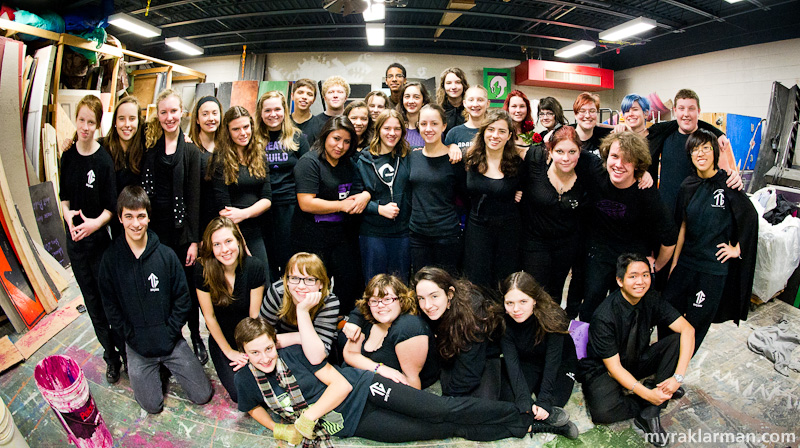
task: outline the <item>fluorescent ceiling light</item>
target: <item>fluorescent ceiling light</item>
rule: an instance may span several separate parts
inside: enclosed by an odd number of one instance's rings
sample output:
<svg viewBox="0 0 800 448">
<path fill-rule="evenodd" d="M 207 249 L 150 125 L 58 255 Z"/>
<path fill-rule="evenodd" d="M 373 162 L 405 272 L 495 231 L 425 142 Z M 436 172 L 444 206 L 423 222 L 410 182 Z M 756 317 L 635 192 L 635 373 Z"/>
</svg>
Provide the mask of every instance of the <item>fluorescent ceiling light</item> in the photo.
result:
<svg viewBox="0 0 800 448">
<path fill-rule="evenodd" d="M 599 39 L 607 41 L 618 41 L 641 33 L 654 28 L 658 25 L 655 20 L 649 19 L 644 17 L 640 17 L 604 31 L 599 34 Z"/>
<path fill-rule="evenodd" d="M 555 56 L 562 58 L 567 58 L 575 56 L 579 54 L 587 52 L 594 48 L 595 48 L 596 44 L 594 42 L 586 40 L 580 40 L 560 49 L 555 52 Z"/>
<path fill-rule="evenodd" d="M 375 21 L 384 20 L 385 16 L 385 5 L 383 0 L 371 0 L 367 9 L 362 13 L 364 21 Z"/>
<path fill-rule="evenodd" d="M 744 1 L 742 0 L 725 0 L 729 3 L 732 4 L 737 3 L 741 1 Z"/>
<path fill-rule="evenodd" d="M 385 43 L 385 23 L 366 23 L 366 30 L 368 45 L 373 46 L 383 46 Z"/>
<path fill-rule="evenodd" d="M 190 55 L 199 55 L 204 53 L 204 49 L 200 47 L 190 43 L 182 38 L 176 37 L 173 37 L 165 39 L 165 44 L 177 50 Z"/>
<path fill-rule="evenodd" d="M 117 13 L 111 15 L 108 20 L 109 23 L 126 30 L 145 37 L 155 37 L 161 35 L 162 30 L 160 28 L 156 27 L 123 13 Z"/>
</svg>

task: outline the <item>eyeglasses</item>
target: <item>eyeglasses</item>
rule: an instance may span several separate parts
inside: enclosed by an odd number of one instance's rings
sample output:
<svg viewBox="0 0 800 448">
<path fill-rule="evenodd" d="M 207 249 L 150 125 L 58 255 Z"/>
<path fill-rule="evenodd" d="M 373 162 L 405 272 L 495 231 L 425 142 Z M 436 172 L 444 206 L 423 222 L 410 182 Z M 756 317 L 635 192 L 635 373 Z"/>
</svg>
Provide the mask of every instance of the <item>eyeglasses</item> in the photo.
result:
<svg viewBox="0 0 800 448">
<path fill-rule="evenodd" d="M 598 111 L 597 109 L 592 109 L 588 110 L 584 109 L 580 109 L 582 110 L 579 110 L 577 115 L 595 115 L 599 112 Z"/>
<path fill-rule="evenodd" d="M 304 285 L 309 286 L 313 286 L 317 283 L 318 279 L 314 277 L 304 277 L 292 276 L 288 276 L 288 281 L 290 284 L 297 285 L 302 281 Z"/>
<path fill-rule="evenodd" d="M 386 76 L 386 79 L 404 79 L 405 77 L 404 75 L 400 74 L 392 74 Z"/>
<path fill-rule="evenodd" d="M 538 117 L 543 118 L 545 117 L 554 118 L 555 116 L 553 112 L 540 112 L 539 114 L 538 112 Z"/>
<path fill-rule="evenodd" d="M 369 299 L 367 303 L 371 307 L 375 307 L 379 305 L 377 304 L 382 304 L 386 306 L 390 305 L 394 302 L 398 300 L 398 297 L 394 296 L 386 296 L 382 298 L 377 298 L 373 297 Z"/>
<path fill-rule="evenodd" d="M 710 153 L 713 152 L 713 148 L 709 147 L 695 147 L 691 152 L 692 155 L 705 155 Z"/>
</svg>

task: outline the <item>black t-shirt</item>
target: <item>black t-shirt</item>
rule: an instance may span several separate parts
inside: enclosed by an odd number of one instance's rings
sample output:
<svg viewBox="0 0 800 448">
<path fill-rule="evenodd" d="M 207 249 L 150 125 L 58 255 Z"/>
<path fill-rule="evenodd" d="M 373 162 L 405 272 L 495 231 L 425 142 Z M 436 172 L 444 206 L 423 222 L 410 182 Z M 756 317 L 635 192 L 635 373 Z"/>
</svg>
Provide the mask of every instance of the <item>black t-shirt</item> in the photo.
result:
<svg viewBox="0 0 800 448">
<path fill-rule="evenodd" d="M 515 200 L 515 193 L 522 189 L 519 171 L 513 176 L 506 176 L 500 179 L 490 178 L 479 172 L 475 167 L 466 173 L 466 186 L 471 205 L 470 218 L 484 221 L 488 220 L 518 218 L 520 212 L 518 204 Z"/>
<path fill-rule="evenodd" d="M 678 132 L 674 132 L 665 139 L 661 157 L 661 164 L 659 180 L 659 189 L 662 200 L 667 207 L 667 210 L 670 216 L 674 216 L 678 192 L 683 181 L 686 177 L 694 172 L 694 168 L 686 152 L 685 146 L 689 135 Z"/>
<path fill-rule="evenodd" d="M 436 157 L 428 157 L 424 155 L 423 150 L 416 150 L 409 153 L 411 189 L 412 193 L 412 211 L 409 226 L 411 231 L 427 236 L 458 236 L 460 229 L 459 217 L 456 208 L 456 194 L 465 190 L 466 174 L 462 161 L 452 165 L 447 155 Z"/>
<path fill-rule="evenodd" d="M 716 257 L 716 252 L 720 249 L 716 246 L 721 243 L 730 243 L 733 238 L 733 217 L 725 196 L 724 190 L 716 187 L 712 177 L 701 182 L 688 204 L 684 213 L 684 221 L 686 225 L 685 237 L 683 247 L 679 257 L 679 263 L 690 269 L 713 275 L 727 275 L 729 263 L 720 263 Z M 716 173 L 717 183 L 724 183 L 727 176 L 721 170 Z"/>
<path fill-rule="evenodd" d="M 269 136 L 270 140 L 267 144 L 265 150 L 270 171 L 269 175 L 272 191 L 272 196 L 273 204 L 278 205 L 292 204 L 296 202 L 296 198 L 295 183 L 293 175 L 293 169 L 300 157 L 308 152 L 310 146 L 306 137 L 301 133 L 295 133 L 294 141 L 299 145 L 296 151 L 286 149 L 281 142 L 282 133 L 279 131 L 270 131 Z"/>
<path fill-rule="evenodd" d="M 84 156 L 79 153 L 74 144 L 70 149 L 63 153 L 61 160 L 61 175 L 59 184 L 61 201 L 70 201 L 70 210 L 81 210 L 87 218 L 98 218 L 105 209 L 116 215 L 116 178 L 112 159 L 107 151 L 101 146 L 93 154 Z M 73 219 L 73 225 L 78 225 L 84 221 L 78 216 Z"/>
<path fill-rule="evenodd" d="M 445 145 L 457 144 L 464 154 L 472 146 L 473 140 L 479 129 L 468 127 L 466 123 L 456 126 L 448 131 L 444 141 Z"/>
<path fill-rule="evenodd" d="M 586 151 L 598 157 L 600 156 L 599 152 L 601 140 L 605 137 L 611 133 L 611 129 L 602 127 L 596 127 L 592 130 L 593 134 L 589 139 L 585 141 L 581 141 L 582 145 L 580 150 Z M 578 127 L 574 124 L 571 124 L 572 127 Z"/>
<path fill-rule="evenodd" d="M 648 254 L 652 248 L 658 245 L 670 246 L 675 244 L 677 239 L 677 231 L 674 225 L 674 220 L 670 218 L 655 186 L 645 189 L 639 189 L 638 182 L 625 189 L 619 189 L 612 184 L 606 172 L 598 182 L 598 196 L 590 208 L 590 245 L 612 257 L 625 252 Z"/>
<path fill-rule="evenodd" d="M 245 255 L 242 264 L 236 268 L 234 286 L 232 294 L 234 300 L 229 306 L 220 306 L 214 305 L 214 313 L 217 321 L 228 344 L 233 348 L 237 347 L 234 335 L 236 325 L 243 319 L 249 316 L 250 294 L 253 289 L 265 286 L 266 278 L 264 263 L 258 258 Z M 194 267 L 196 288 L 210 294 L 210 289 L 205 283 L 203 277 L 204 270 L 202 264 L 198 262 Z"/>
<path fill-rule="evenodd" d="M 215 201 L 217 212 L 227 206 L 243 209 L 251 206 L 262 199 L 272 199 L 269 168 L 265 165 L 266 171 L 266 175 L 262 179 L 251 175 L 249 168 L 245 165 L 240 164 L 238 173 L 237 182 L 226 185 L 224 178 L 224 172 L 221 164 L 216 164 L 213 181 Z M 263 155 L 264 162 L 266 165 L 266 155 Z"/>
<path fill-rule="evenodd" d="M 679 312 L 666 302 L 662 300 L 657 292 L 650 291 L 634 306 L 629 303 L 618 289 L 607 297 L 594 313 L 589 328 L 589 340 L 587 348 L 587 357 L 581 360 L 587 379 L 607 371 L 602 361 L 619 353 L 622 365 L 629 371 L 637 365 L 638 360 L 626 360 L 627 341 L 631 331 L 634 309 L 639 308 L 638 353 L 642 353 L 649 346 L 652 330 L 657 325 L 669 326 L 681 316 Z"/>
<path fill-rule="evenodd" d="M 217 209 L 214 193 L 214 179 L 206 180 L 206 176 L 209 169 L 208 163 L 214 154 L 200 147 L 200 167 L 201 171 L 200 184 L 200 228 L 203 233 L 211 220 L 218 216 L 219 209 Z"/>
<path fill-rule="evenodd" d="M 589 200 L 586 190 L 586 182 L 581 177 L 577 178 L 572 188 L 560 195 L 548 178 L 549 165 L 547 161 L 547 153 L 541 145 L 534 145 L 527 151 L 524 162 L 526 169 L 522 187 L 523 193 L 521 204 L 523 212 L 524 231 L 527 239 L 554 241 L 574 238 L 581 234 L 579 230 L 581 215 L 584 211 Z M 580 157 L 595 157 L 584 151 Z"/>
<path fill-rule="evenodd" d="M 154 168 L 154 179 L 155 197 L 152 198 L 154 210 L 170 210 L 174 207 L 172 198 L 173 192 L 174 170 L 178 160 L 179 155 L 177 151 L 169 155 L 164 152 L 157 153 Z M 168 221 L 173 219 L 172 214 L 167 214 L 164 219 Z M 155 217 L 156 221 L 161 218 Z"/>
<path fill-rule="evenodd" d="M 334 366 L 345 378 L 354 387 L 341 404 L 321 418 L 329 433 L 338 437 L 349 437 L 353 435 L 359 423 L 367 399 L 368 389 L 374 375 L 371 371 L 360 370 L 351 368 L 339 368 Z M 327 365 L 327 360 L 312 366 L 304 355 L 300 344 L 278 349 L 278 356 L 284 361 L 294 377 L 305 400 L 308 405 L 316 403 L 327 389 L 326 385 L 316 377 L 315 373 Z M 264 400 L 263 395 L 253 374 L 249 368 L 245 366 L 235 374 L 235 382 L 238 395 L 238 409 L 242 412 L 248 412 L 260 406 L 271 412 Z M 292 406 L 288 392 L 279 385 L 275 371 L 267 375 L 272 389 L 279 402 L 285 407 Z M 274 419 L 280 421 L 279 417 L 271 414 Z"/>
<path fill-rule="evenodd" d="M 313 146 L 319 135 L 323 127 L 332 116 L 327 115 L 324 111 L 303 123 L 298 126 L 303 132 L 308 141 L 309 145 Z"/>
</svg>

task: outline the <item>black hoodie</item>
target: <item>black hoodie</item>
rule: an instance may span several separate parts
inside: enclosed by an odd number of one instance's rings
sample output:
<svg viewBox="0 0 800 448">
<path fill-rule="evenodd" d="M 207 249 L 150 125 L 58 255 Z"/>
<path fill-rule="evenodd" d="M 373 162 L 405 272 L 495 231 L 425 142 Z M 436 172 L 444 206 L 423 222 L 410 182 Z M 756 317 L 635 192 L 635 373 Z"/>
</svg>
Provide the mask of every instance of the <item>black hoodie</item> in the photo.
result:
<svg viewBox="0 0 800 448">
<path fill-rule="evenodd" d="M 181 329 L 187 321 L 190 304 L 189 293 L 183 268 L 173 250 L 161 244 L 155 233 L 148 229 L 146 249 L 137 260 L 124 237 L 116 239 L 105 253 L 100 264 L 99 285 L 104 308 L 111 327 L 118 330 L 123 336 L 127 344 L 137 353 L 145 357 L 165 356 L 171 353 L 182 334 Z"/>
</svg>

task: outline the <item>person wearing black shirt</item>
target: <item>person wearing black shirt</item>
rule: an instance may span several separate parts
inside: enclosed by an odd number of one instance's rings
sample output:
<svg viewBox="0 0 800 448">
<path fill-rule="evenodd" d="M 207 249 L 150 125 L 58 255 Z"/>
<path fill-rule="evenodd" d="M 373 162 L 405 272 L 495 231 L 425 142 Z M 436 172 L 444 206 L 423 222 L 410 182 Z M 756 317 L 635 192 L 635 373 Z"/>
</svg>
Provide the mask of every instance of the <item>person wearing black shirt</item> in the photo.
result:
<svg viewBox="0 0 800 448">
<path fill-rule="evenodd" d="M 577 98 L 573 105 L 573 109 L 576 120 L 575 128 L 582 143 L 581 149 L 598 156 L 602 139 L 606 136 L 611 133 L 611 129 L 604 127 L 598 127 L 598 116 L 600 105 L 599 95 L 583 92 Z"/>
<path fill-rule="evenodd" d="M 520 268 L 520 248 L 521 216 L 515 194 L 522 189 L 520 172 L 522 161 L 517 154 L 513 137 L 513 122 L 505 110 L 494 109 L 487 113 L 476 139 L 467 152 L 464 162 L 467 171 L 466 184 L 471 206 L 465 233 L 465 246 L 464 269 L 465 276 L 476 285 L 491 288 Z"/>
<path fill-rule="evenodd" d="M 100 125 L 103 107 L 99 99 L 91 94 L 78 101 L 76 117 L 77 139 L 70 149 L 64 152 L 61 158 L 61 173 L 59 185 L 60 203 L 67 230 L 67 250 L 77 282 L 97 338 L 103 348 L 103 357 L 107 365 L 106 380 L 112 384 L 119 380 L 121 367 L 127 363 L 124 342 L 117 329 L 111 326 L 103 308 L 98 282 L 100 260 L 110 243 L 109 231 L 106 226 L 116 209 L 116 180 L 112 158 L 94 138 L 95 132 Z"/>
<path fill-rule="evenodd" d="M 524 270 L 533 276 L 555 302 L 561 304 L 566 277 L 583 254 L 581 217 L 586 211 L 589 200 L 587 186 L 593 183 L 577 175 L 575 169 L 581 159 L 585 163 L 594 156 L 580 149 L 580 142 L 575 129 L 569 126 L 562 126 L 553 134 L 544 147 L 535 144 L 526 152 L 522 200 L 523 222 L 522 245 Z M 582 296 L 575 300 L 568 300 L 566 310 L 568 318 L 575 318 L 578 314 Z"/>
<path fill-rule="evenodd" d="M 694 350 L 694 329 L 678 311 L 658 297 L 658 293 L 649 291 L 651 283 L 649 262 L 644 256 L 636 254 L 623 254 L 617 259 L 616 278 L 619 289 L 610 295 L 598 308 L 590 324 L 587 356 L 579 362 L 583 371 L 582 388 L 592 420 L 596 423 L 606 424 L 634 417 L 634 424 L 644 431 L 649 442 L 660 447 L 667 444 L 667 435 L 660 423 L 660 413 L 670 399 L 682 397 L 685 393 L 681 386 Z M 675 333 L 650 345 L 651 330 L 657 325 L 666 325 Z M 638 379 L 655 374 L 652 384 L 642 384 Z"/>
<path fill-rule="evenodd" d="M 306 78 L 301 78 L 294 82 L 292 87 L 291 98 L 294 108 L 290 115 L 292 123 L 305 134 L 305 127 L 309 124 L 312 117 L 310 108 L 316 100 L 317 92 L 317 85 L 313 80 Z M 285 115 L 289 110 L 286 106 L 284 110 Z"/>
<path fill-rule="evenodd" d="M 441 106 L 430 104 L 423 107 L 420 112 L 420 127 L 425 143 L 425 149 L 410 152 L 409 157 L 410 175 L 409 179 L 412 195 L 412 207 L 409 225 L 411 253 L 412 273 L 426 266 L 437 266 L 442 267 L 452 274 L 456 273 L 462 250 L 460 222 L 456 207 L 456 195 L 465 191 L 466 173 L 463 162 L 451 163 L 449 147 L 442 142 L 441 137 L 446 124 L 446 115 Z"/>
<path fill-rule="evenodd" d="M 199 259 L 195 267 L 195 282 L 198 298 L 204 318 L 210 334 L 208 344 L 211 359 L 221 383 L 235 404 L 238 400 L 234 380 L 235 369 L 247 365 L 247 358 L 245 354 L 236 350 L 234 331 L 238 322 L 247 317 L 258 317 L 266 281 L 266 268 L 258 258 L 246 254 L 244 237 L 234 222 L 228 218 L 222 216 L 213 219 L 205 231 Z"/>
<path fill-rule="evenodd" d="M 543 132 L 541 134 L 544 141 L 548 141 L 554 131 L 567 124 L 568 124 L 568 120 L 565 118 L 562 106 L 554 97 L 544 97 L 539 100 L 537 107 L 537 112 L 538 124 L 544 128 Z"/>
<path fill-rule="evenodd" d="M 514 124 L 515 146 L 520 157 L 524 158 L 528 150 L 533 144 L 542 142 L 542 137 L 534 131 L 535 124 L 532 118 L 531 113 L 530 101 L 524 93 L 518 90 L 512 90 L 507 96 L 504 102 L 503 109 L 508 112 Z"/>
<path fill-rule="evenodd" d="M 644 174 L 650 162 L 647 144 L 643 137 L 630 132 L 612 134 L 603 140 L 600 151 L 602 159 L 606 166 L 606 172 L 597 173 L 597 185 L 589 187 L 594 197 L 590 206 L 589 219 L 591 226 L 588 239 L 588 252 L 584 266 L 585 272 L 583 280 L 584 298 L 580 313 L 581 321 L 590 322 L 594 311 L 614 286 L 615 259 L 623 252 L 650 253 L 657 247 L 654 266 L 657 273 L 669 262 L 677 237 L 677 230 L 668 215 L 656 188 L 639 189 L 636 179 Z"/>
<path fill-rule="evenodd" d="M 465 114 L 465 107 L 463 103 L 466 90 L 470 87 L 465 74 L 459 67 L 451 67 L 444 70 L 440 76 L 440 85 L 436 92 L 436 103 L 440 105 L 445 110 L 447 117 L 447 126 L 444 132 L 445 139 L 449 130 L 464 123 L 466 119 Z"/>
<path fill-rule="evenodd" d="M 345 109 L 343 115 L 349 119 L 353 125 L 358 137 L 358 141 L 355 146 L 356 152 L 360 152 L 368 147 L 371 141 L 374 127 L 374 123 L 369 112 L 367 104 L 363 101 L 352 101 Z"/>
<path fill-rule="evenodd" d="M 151 200 L 153 210 L 150 228 L 158 235 L 161 242 L 172 249 L 183 263 L 192 303 L 188 324 L 195 352 L 203 365 L 208 361 L 208 354 L 199 332 L 199 305 L 197 301 L 192 267 L 196 258 L 201 237 L 199 225 L 200 197 L 201 151 L 193 144 L 187 143 L 180 128 L 182 109 L 181 97 L 172 89 L 166 89 L 159 94 L 156 101 L 157 113 L 148 123 L 146 131 L 146 150 L 143 163 L 142 185 Z"/>
<path fill-rule="evenodd" d="M 388 108 L 393 108 L 402 102 L 402 94 L 401 92 L 402 88 L 405 84 L 407 77 L 407 73 L 405 67 L 399 63 L 395 62 L 388 66 L 385 73 L 385 83 L 390 90 L 390 102 L 385 106 Z"/>
<path fill-rule="evenodd" d="M 528 272 L 520 271 L 509 276 L 501 284 L 500 290 L 504 297 L 505 317 L 505 332 L 502 339 L 502 350 L 506 374 L 503 386 L 503 399 L 515 402 L 519 410 L 532 409 L 536 419 L 553 426 L 573 425 L 563 407 L 570 398 L 578 369 L 578 362 L 574 343 L 568 331 L 569 322 L 564 311 L 549 296 Z M 536 394 L 536 403 L 531 398 L 532 394 Z M 577 429 L 569 428 L 577 434 Z"/>
<path fill-rule="evenodd" d="M 716 135 L 700 128 L 688 137 L 686 152 L 697 172 L 685 179 L 678 194 L 676 221 L 680 226 L 670 277 L 664 292 L 664 298 L 686 317 L 687 321 L 695 327 L 695 352 L 698 350 L 712 322 L 746 319 L 755 266 L 755 256 L 758 237 L 758 216 L 751 202 L 743 192 L 732 189 L 725 184 L 727 176 L 718 167 L 720 152 Z"/>
<path fill-rule="evenodd" d="M 390 101 L 386 94 L 379 90 L 375 90 L 367 94 L 364 101 L 367 105 L 373 124 L 377 119 L 378 117 L 384 110 L 391 109 L 390 105 Z"/>
<path fill-rule="evenodd" d="M 293 170 L 301 156 L 309 152 L 309 145 L 305 136 L 291 120 L 286 118 L 287 104 L 284 95 L 278 91 L 271 91 L 263 94 L 256 105 L 260 112 L 255 118 L 256 125 L 255 136 L 265 150 L 269 169 L 269 179 L 271 187 L 272 205 L 266 213 L 266 219 L 264 231 L 271 275 L 271 281 L 277 281 L 283 274 L 283 270 L 294 253 L 292 249 L 292 230 L 291 221 L 297 205 L 297 200 Z M 302 94 L 309 87 L 299 87 Z"/>
<path fill-rule="evenodd" d="M 113 161 L 117 188 L 116 197 L 126 185 L 141 185 L 141 164 L 144 151 L 144 124 L 140 124 L 139 103 L 136 97 L 128 96 L 120 100 L 116 105 L 112 119 L 113 124 L 105 138 L 102 142 L 102 146 L 108 151 Z M 122 235 L 123 230 L 118 220 L 110 219 L 109 226 L 114 238 Z"/>
<path fill-rule="evenodd" d="M 331 76 L 323 82 L 321 90 L 323 95 L 323 99 L 326 107 L 324 111 L 307 121 L 302 129 L 305 136 L 307 137 L 309 144 L 313 146 L 330 118 L 342 115 L 350 92 L 350 86 L 341 76 Z M 353 142 L 354 148 L 357 142 Z"/>
<path fill-rule="evenodd" d="M 210 221 L 219 215 L 215 205 L 213 182 L 213 172 L 209 172 L 209 162 L 215 149 L 215 139 L 222 117 L 221 103 L 213 96 L 205 96 L 198 100 L 192 112 L 190 124 L 189 137 L 192 143 L 196 145 L 200 151 L 201 182 L 200 189 L 199 229 L 205 229 Z"/>
<path fill-rule="evenodd" d="M 355 130 L 347 118 L 340 115 L 328 121 L 311 151 L 300 158 L 294 169 L 298 206 L 292 220 L 292 237 L 294 250 L 316 253 L 323 261 L 335 283 L 335 293 L 341 299 L 340 313 L 345 316 L 353 307 L 362 285 L 360 259 L 352 215 L 362 214 L 370 198 L 369 193 L 364 191 L 352 157 L 346 156 L 357 140 Z"/>
</svg>

